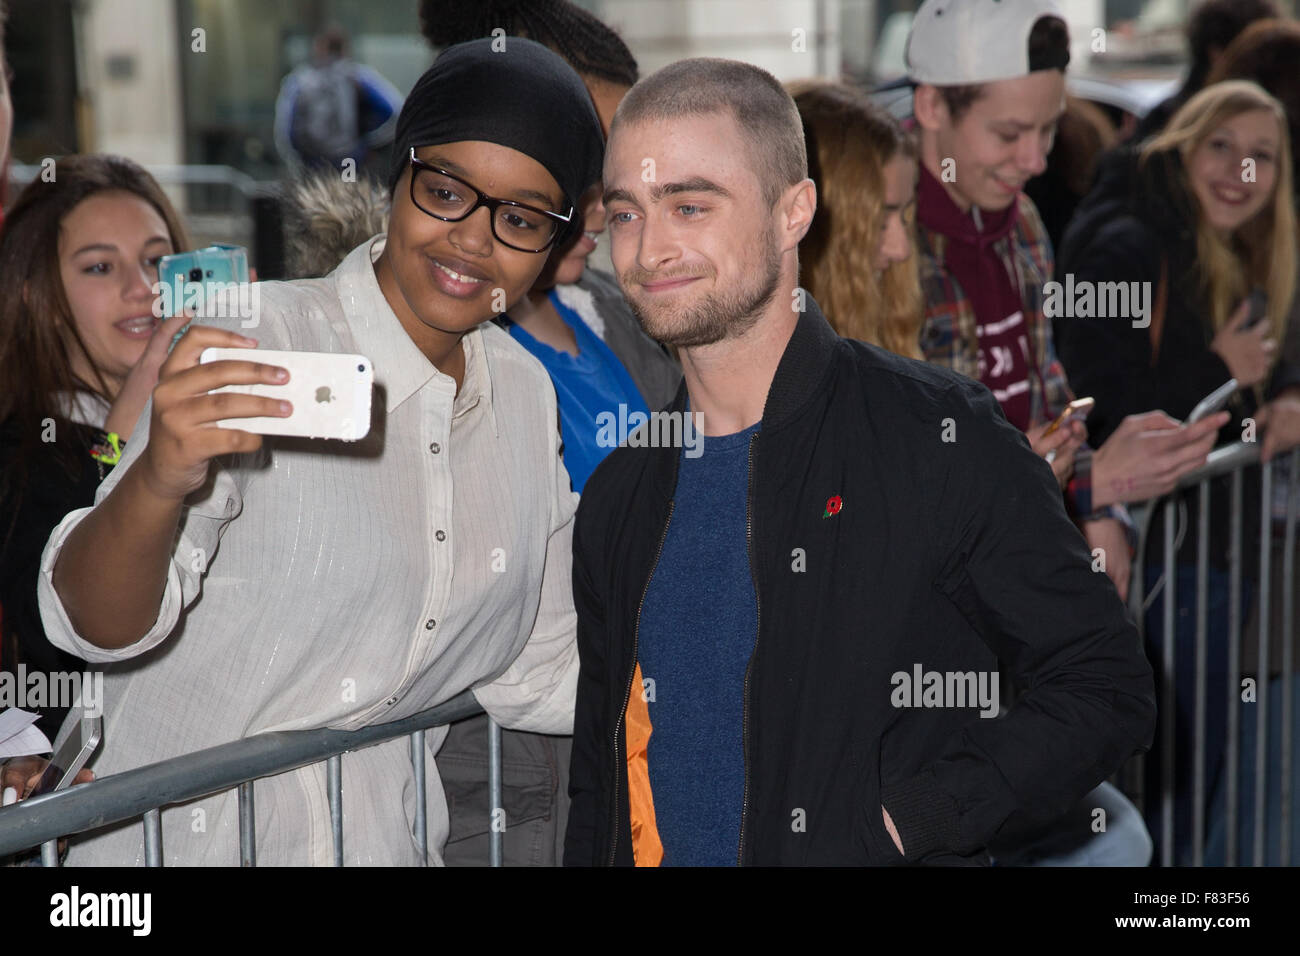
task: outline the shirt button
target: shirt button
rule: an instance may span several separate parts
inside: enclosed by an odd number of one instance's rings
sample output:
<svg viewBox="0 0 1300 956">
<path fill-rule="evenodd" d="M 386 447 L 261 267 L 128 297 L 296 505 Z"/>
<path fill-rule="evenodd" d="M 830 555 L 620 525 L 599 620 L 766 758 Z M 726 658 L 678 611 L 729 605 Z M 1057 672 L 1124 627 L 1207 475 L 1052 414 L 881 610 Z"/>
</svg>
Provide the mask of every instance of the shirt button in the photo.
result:
<svg viewBox="0 0 1300 956">
<path fill-rule="evenodd" d="M 437 442 L 432 442 L 429 447 L 429 449 L 432 453 L 436 454 L 440 452 L 440 444 Z"/>
<path fill-rule="evenodd" d="M 428 619 L 425 623 L 426 630 L 432 630 L 436 625 L 436 619 Z"/>
<path fill-rule="evenodd" d="M 445 540 L 446 536 L 446 532 L 440 529 L 435 532 L 436 539 L 440 542 Z"/>
<path fill-rule="evenodd" d="M 392 706 L 398 701 L 398 697 L 396 695 L 387 700 L 387 705 Z"/>
</svg>

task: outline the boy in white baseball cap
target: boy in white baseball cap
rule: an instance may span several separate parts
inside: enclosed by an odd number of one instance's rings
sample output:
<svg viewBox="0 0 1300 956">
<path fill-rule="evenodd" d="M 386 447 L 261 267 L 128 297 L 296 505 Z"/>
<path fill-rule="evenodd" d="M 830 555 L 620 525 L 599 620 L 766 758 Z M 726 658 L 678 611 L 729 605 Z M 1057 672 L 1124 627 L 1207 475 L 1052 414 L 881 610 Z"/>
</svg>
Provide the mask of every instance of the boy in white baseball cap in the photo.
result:
<svg viewBox="0 0 1300 956">
<path fill-rule="evenodd" d="M 1040 70 L 1053 69 L 1063 71 L 1068 62 L 1068 43 L 1063 47 L 1055 43 L 1044 44 L 1031 59 L 1030 48 L 1031 34 L 1045 16 L 1056 19 L 1064 31 L 1064 17 L 1054 0 L 935 0 L 923 4 L 914 17 L 905 53 L 909 77 L 913 82 L 944 86 L 976 84 L 1025 76 Z"/>
<path fill-rule="evenodd" d="M 1044 315 L 1043 286 L 1054 274 L 1053 249 L 1034 204 L 1023 191 L 1026 181 L 1044 171 L 1059 119 L 1065 111 L 1065 70 L 1069 60 L 1069 31 L 1055 0 L 926 0 L 916 14 L 905 52 L 921 157 L 917 194 L 919 268 L 926 311 L 920 344 L 926 358 L 979 380 L 995 393 L 1008 419 L 1023 430 L 1035 451 L 1049 462 L 1092 549 L 1104 549 L 1107 571 L 1124 597 L 1130 568 L 1130 555 L 1116 505 L 1147 498 L 1165 473 L 1181 476 L 1205 462 L 1195 448 L 1208 434 L 1162 415 L 1130 416 L 1093 456 L 1081 422 L 1048 433 L 1048 427 L 1072 397 L 1054 348 L 1050 318 Z"/>
</svg>

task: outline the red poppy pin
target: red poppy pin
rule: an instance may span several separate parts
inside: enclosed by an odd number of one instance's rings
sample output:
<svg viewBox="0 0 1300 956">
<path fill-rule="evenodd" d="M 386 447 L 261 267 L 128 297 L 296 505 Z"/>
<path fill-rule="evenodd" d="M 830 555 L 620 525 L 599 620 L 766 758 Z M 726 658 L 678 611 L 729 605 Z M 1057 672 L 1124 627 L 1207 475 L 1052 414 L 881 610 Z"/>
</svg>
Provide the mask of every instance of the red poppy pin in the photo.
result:
<svg viewBox="0 0 1300 956">
<path fill-rule="evenodd" d="M 843 505 L 842 498 L 838 495 L 830 497 L 826 503 L 823 518 L 831 517 L 837 514 L 841 511 Z"/>
</svg>

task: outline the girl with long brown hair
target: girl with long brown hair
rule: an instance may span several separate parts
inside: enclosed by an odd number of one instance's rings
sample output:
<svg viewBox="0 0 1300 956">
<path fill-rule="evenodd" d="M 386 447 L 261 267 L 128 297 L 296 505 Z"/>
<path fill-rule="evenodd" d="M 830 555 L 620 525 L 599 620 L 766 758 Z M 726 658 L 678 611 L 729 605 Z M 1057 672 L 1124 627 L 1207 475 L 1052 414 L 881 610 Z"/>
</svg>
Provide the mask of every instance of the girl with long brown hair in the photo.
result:
<svg viewBox="0 0 1300 956">
<path fill-rule="evenodd" d="M 791 92 L 803 120 L 810 176 L 817 185 L 818 211 L 800 247 L 801 284 L 821 306 L 838 334 L 877 345 L 906 357 L 922 359 L 918 338 L 923 316 L 916 260 L 912 254 L 917 154 L 913 140 L 896 119 L 872 103 L 866 93 L 841 83 L 818 83 L 797 85 Z"/>
<path fill-rule="evenodd" d="M 0 606 L 3 610 L 4 644 L 0 662 L 11 673 L 21 661 L 29 672 L 80 669 L 80 662 L 47 644 L 35 598 L 40 553 L 50 532 L 66 512 L 91 504 L 98 483 L 111 467 L 149 398 L 178 319 L 160 323 L 152 314 L 158 257 L 187 247 L 188 241 L 179 217 L 153 178 L 135 162 L 116 156 L 90 155 L 62 158 L 25 188 L 6 217 L 0 240 L 0 491 Z M 40 728 L 53 737 L 67 707 L 42 707 Z"/>
</svg>

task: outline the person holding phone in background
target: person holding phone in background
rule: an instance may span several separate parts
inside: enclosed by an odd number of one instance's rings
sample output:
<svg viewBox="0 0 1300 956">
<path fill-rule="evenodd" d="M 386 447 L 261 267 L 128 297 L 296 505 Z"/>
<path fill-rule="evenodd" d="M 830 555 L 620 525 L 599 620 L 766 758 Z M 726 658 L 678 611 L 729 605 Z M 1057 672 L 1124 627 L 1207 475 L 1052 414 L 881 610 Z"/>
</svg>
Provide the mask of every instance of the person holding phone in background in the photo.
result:
<svg viewBox="0 0 1300 956">
<path fill-rule="evenodd" d="M 105 746 L 95 767 L 99 776 L 254 734 L 312 727 L 346 729 L 408 717 L 470 689 L 502 725 L 555 734 L 570 732 L 577 667 L 570 574 L 570 538 L 576 499 L 559 455 L 555 397 L 542 367 L 487 320 L 532 287 L 551 247 L 579 227 L 577 199 L 599 176 L 602 145 L 599 121 L 579 77 L 551 51 L 518 38 L 496 53 L 487 38 L 446 49 L 409 94 L 398 122 L 389 231 L 360 245 L 326 279 L 261 284 L 256 343 L 235 332 L 237 320 L 192 327 L 171 352 L 122 465 L 99 490 L 95 508 L 72 513 L 53 533 L 44 555 L 38 593 L 52 642 L 96 660 L 134 660 L 105 680 Z M 207 393 L 224 385 L 284 382 L 284 371 L 249 359 L 198 364 L 204 348 L 255 346 L 363 354 L 374 363 L 377 399 L 366 439 L 341 446 L 212 427 L 215 420 L 292 414 L 269 396 Z M 344 757 L 344 851 L 349 864 L 411 864 L 421 862 L 413 835 L 415 804 L 405 738 Z M 332 859 L 325 770 L 320 765 L 258 782 L 258 859 L 277 864 L 328 864 Z M 167 862 L 235 864 L 239 848 L 233 793 L 162 813 Z M 143 846 L 133 827 L 73 843 L 71 863 L 142 863 Z M 428 774 L 430 862 L 437 862 L 448 828 L 438 774 Z M 192 809 L 205 809 L 206 831 L 192 830 Z M 427 735 L 431 755 L 442 741 L 443 729 Z"/>
<path fill-rule="evenodd" d="M 82 671 L 85 662 L 50 645 L 42 627 L 35 594 L 41 551 L 50 532 L 68 511 L 91 505 L 97 485 L 112 470 L 122 444 L 127 442 L 158 378 L 169 340 L 184 318 L 159 322 L 152 313 L 158 258 L 189 245 L 183 224 L 158 184 L 142 167 L 120 156 L 88 155 L 58 159 L 55 180 L 34 179 L 18 197 L 0 234 L 0 380 L 6 384 L 0 391 L 0 606 L 3 610 L 4 648 L 0 658 L 6 671 L 15 675 L 20 662 L 30 672 Z M 52 740 L 68 710 L 66 703 L 40 708 L 39 728 Z"/>
<path fill-rule="evenodd" d="M 1074 283 L 1142 283 L 1153 292 L 1149 326 L 1122 318 L 1057 318 L 1059 348 L 1074 389 L 1097 399 L 1089 429 L 1103 442 L 1126 416 L 1152 408 L 1185 419 L 1200 401 L 1233 378 L 1240 387 L 1227 414 L 1217 414 L 1219 444 L 1235 444 L 1248 434 L 1247 418 L 1260 430 L 1264 459 L 1293 446 L 1298 405 L 1300 370 L 1277 359 L 1277 342 L 1294 293 L 1296 249 L 1291 150 L 1285 113 L 1280 103 L 1253 82 L 1229 81 L 1208 86 L 1182 106 L 1156 138 L 1110 157 L 1066 235 L 1059 257 L 1058 277 L 1073 276 Z M 1177 752 L 1175 861 L 1183 861 L 1191 843 L 1191 783 L 1195 674 L 1196 494 L 1178 494 L 1183 532 L 1177 572 L 1177 734 L 1183 748 Z M 1211 481 L 1208 686 L 1212 689 L 1206 723 L 1207 785 L 1212 787 L 1223 758 L 1227 712 L 1218 689 L 1227 681 L 1230 478 Z M 1162 600 L 1153 598 L 1163 581 L 1163 554 L 1159 544 L 1146 550 L 1147 633 L 1155 655 L 1163 645 Z M 1244 471 L 1242 542 L 1258 542 L 1261 486 L 1258 467 Z M 1243 546 L 1243 611 L 1248 611 L 1258 572 L 1258 547 Z M 1251 324 L 1250 292 L 1255 286 L 1267 292 L 1267 310 Z M 1163 541 L 1163 509 L 1156 509 L 1148 536 L 1150 542 Z M 1161 763 L 1155 754 L 1146 767 L 1157 774 Z"/>
</svg>

